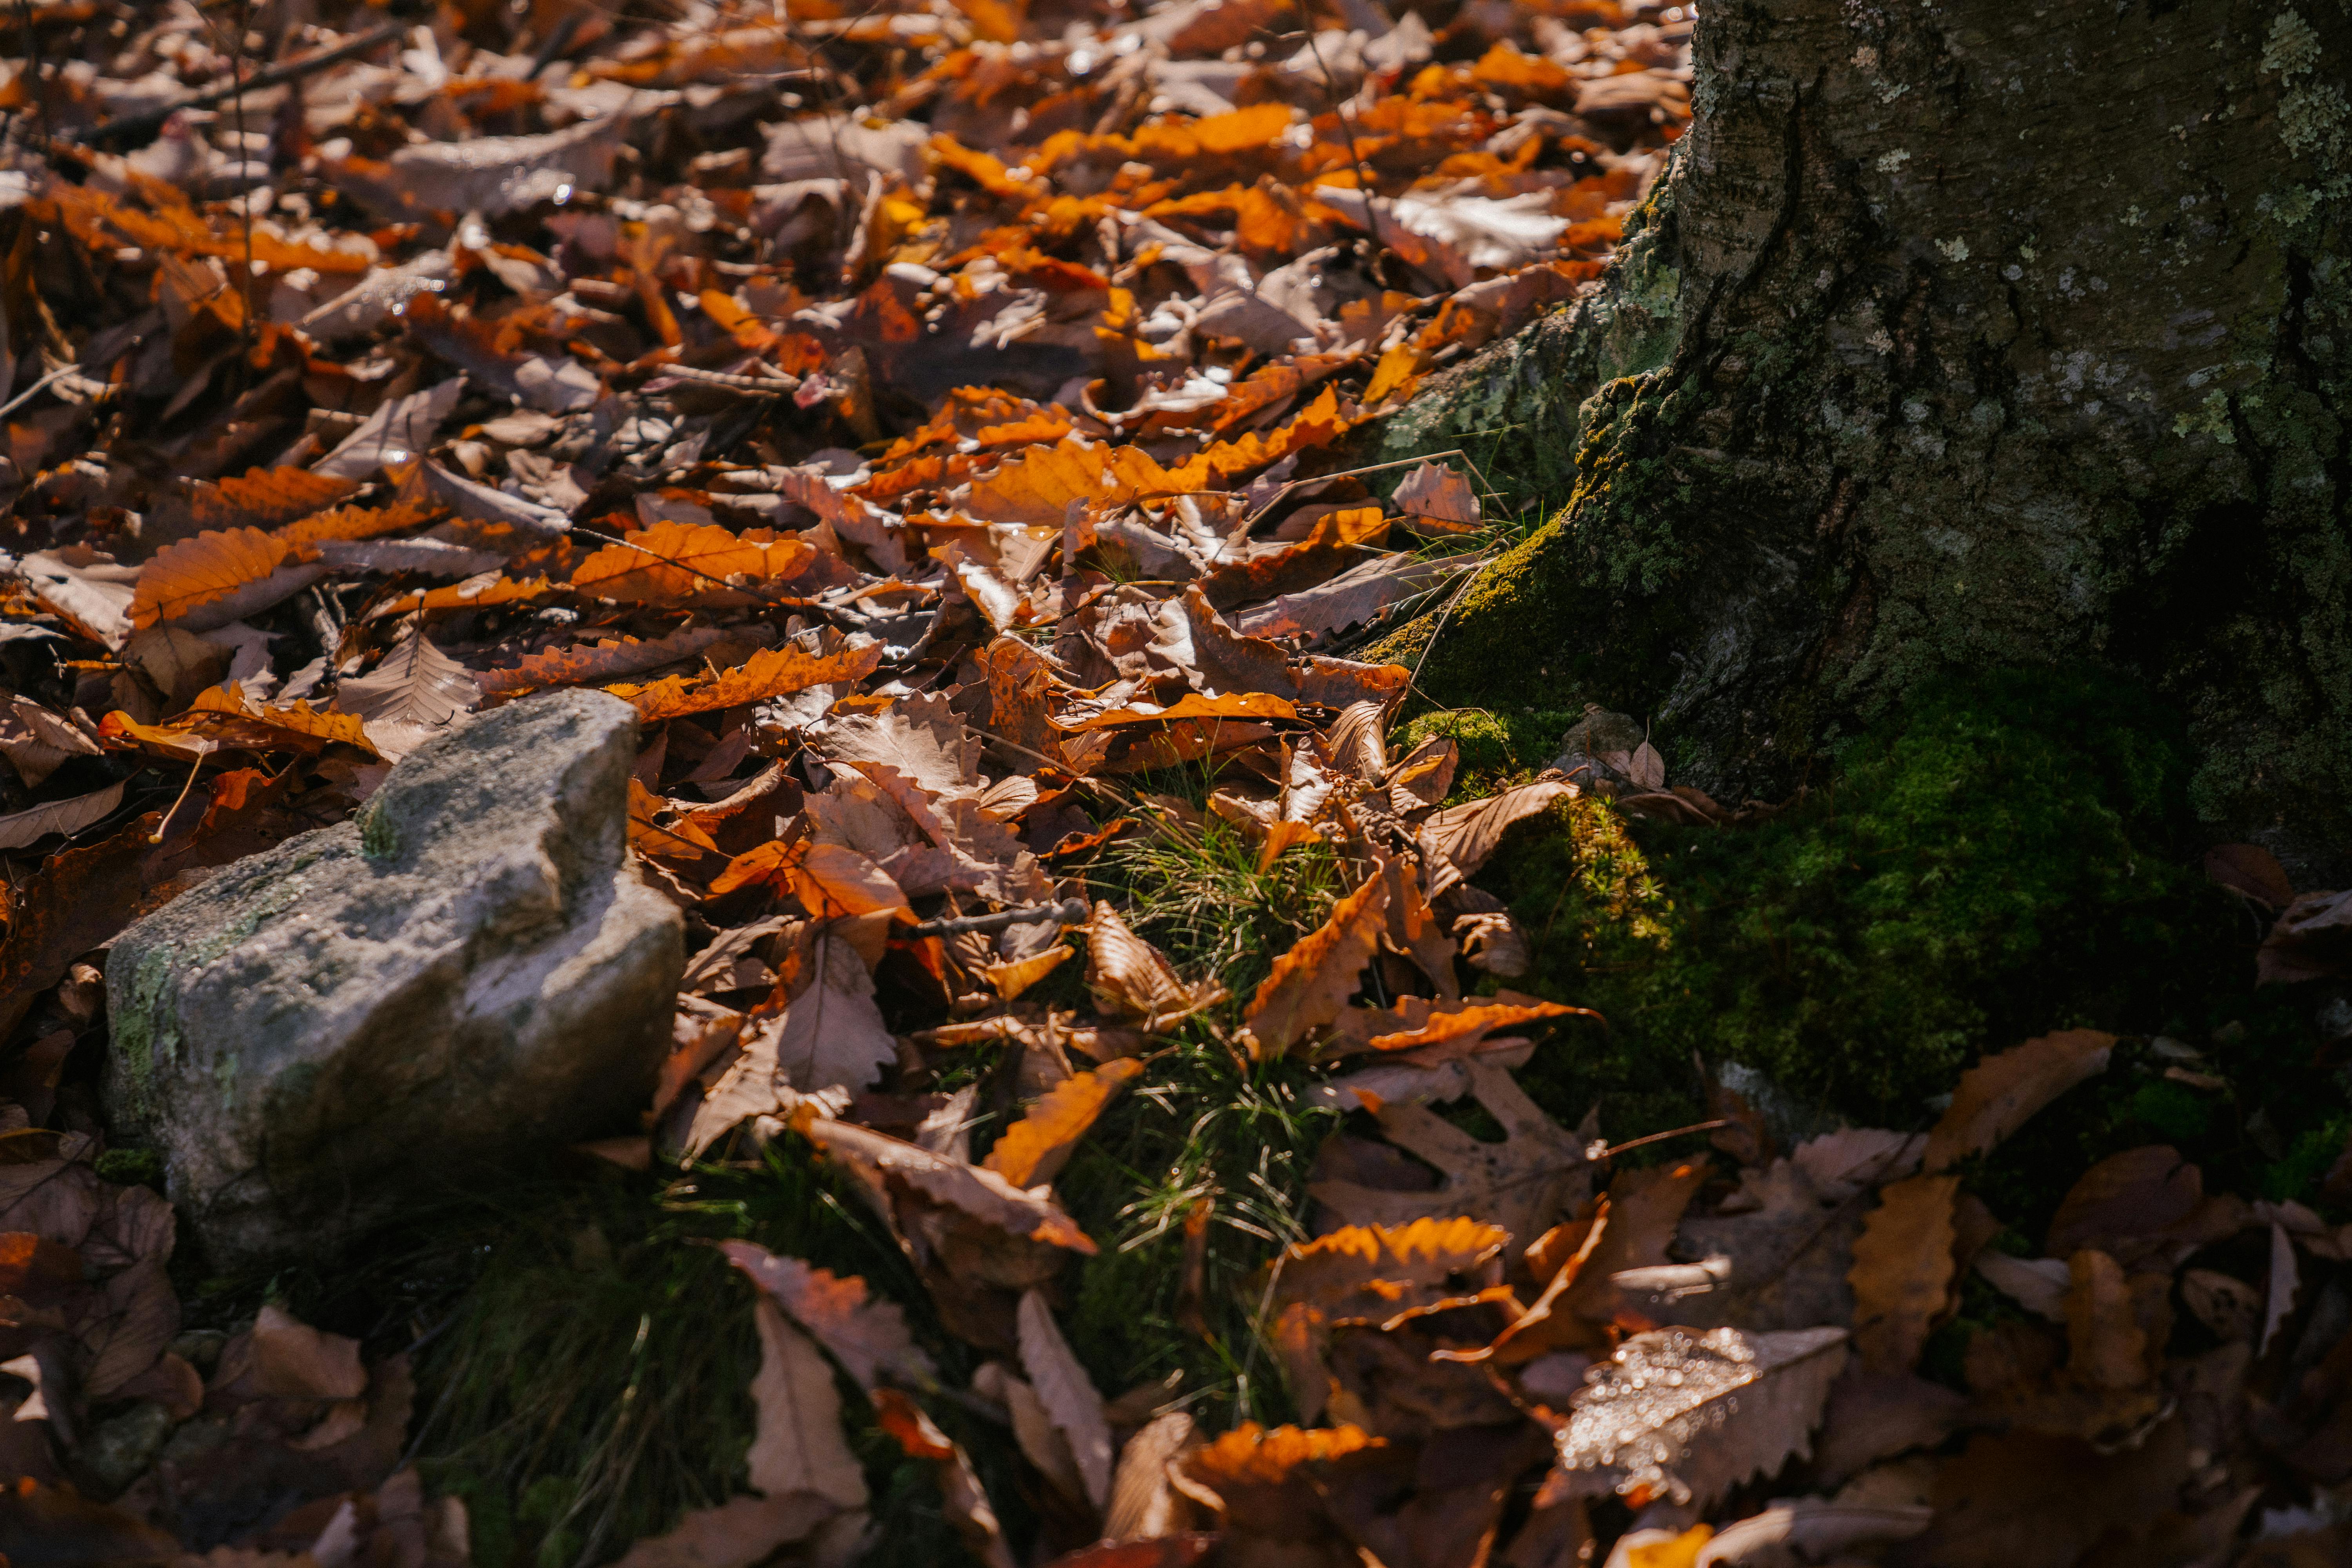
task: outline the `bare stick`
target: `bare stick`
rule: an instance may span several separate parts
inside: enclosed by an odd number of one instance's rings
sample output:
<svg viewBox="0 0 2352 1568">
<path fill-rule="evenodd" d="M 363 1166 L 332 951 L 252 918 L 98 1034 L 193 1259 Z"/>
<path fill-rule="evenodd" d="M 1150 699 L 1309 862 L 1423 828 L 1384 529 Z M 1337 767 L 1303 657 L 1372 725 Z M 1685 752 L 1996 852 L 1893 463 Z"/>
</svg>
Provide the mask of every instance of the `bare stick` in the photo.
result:
<svg viewBox="0 0 2352 1568">
<path fill-rule="evenodd" d="M 89 144 L 134 136 L 160 128 L 173 114 L 184 110 L 207 108 L 240 96 L 244 91 L 264 89 L 296 80 L 317 70 L 349 58 L 403 36 L 409 24 L 389 23 L 333 47 L 257 73 L 249 80 L 235 78 L 230 83 L 190 93 L 157 108 L 109 121 L 82 133 L 78 139 Z"/>
</svg>

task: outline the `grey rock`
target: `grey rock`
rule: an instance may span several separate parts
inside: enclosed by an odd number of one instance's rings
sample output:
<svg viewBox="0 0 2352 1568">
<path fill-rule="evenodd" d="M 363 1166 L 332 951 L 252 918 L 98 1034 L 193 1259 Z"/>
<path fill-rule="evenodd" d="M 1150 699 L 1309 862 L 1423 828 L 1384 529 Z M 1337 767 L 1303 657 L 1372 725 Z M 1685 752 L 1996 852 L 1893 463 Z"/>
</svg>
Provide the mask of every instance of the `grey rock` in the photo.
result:
<svg viewBox="0 0 2352 1568">
<path fill-rule="evenodd" d="M 642 879 L 625 847 L 626 784 L 636 749 L 635 710 L 606 694 L 566 690 L 509 704 L 425 742 L 400 762 L 351 822 L 299 836 L 224 870 L 124 932 L 107 963 L 113 1052 L 106 1094 L 110 1115 L 163 1152 L 170 1194 L 216 1266 L 254 1265 L 324 1250 L 397 1211 L 621 1121 L 646 1101 L 665 1046 L 684 952 L 679 911 Z"/>
</svg>

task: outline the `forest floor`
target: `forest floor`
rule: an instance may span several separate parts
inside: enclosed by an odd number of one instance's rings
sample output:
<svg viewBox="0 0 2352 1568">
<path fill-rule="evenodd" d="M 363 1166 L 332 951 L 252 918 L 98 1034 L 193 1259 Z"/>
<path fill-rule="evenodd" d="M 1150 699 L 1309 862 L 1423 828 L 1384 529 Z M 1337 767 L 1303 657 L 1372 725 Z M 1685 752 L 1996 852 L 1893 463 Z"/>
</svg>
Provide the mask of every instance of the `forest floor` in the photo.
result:
<svg viewBox="0 0 2352 1568">
<path fill-rule="evenodd" d="M 1952 679 L 1776 802 L 1719 802 L 1671 778 L 1647 723 L 1561 692 L 1545 710 L 1433 708 L 1379 641 L 1425 649 L 1469 575 L 1571 498 L 1523 493 L 1472 447 L 1364 472 L 1343 454 L 1435 374 L 1589 290 L 1691 112 L 1685 14 L 1614 0 L 841 5 L 196 5 L 44 0 L 10 17 L 0 300 L 5 321 L 0 995 L 0 1551 L 20 1563 L 1182 1565 L 2320 1564 L 2352 1555 L 2352 1121 L 2342 1091 L 2352 897 L 2294 889 L 2262 850 L 2202 837 L 2184 802 L 2189 757 L 2160 706 L 2091 669 Z M 688 931 L 671 1054 L 637 1122 L 441 1201 L 349 1251 L 259 1273 L 216 1265 L 170 1215 L 179 1173 L 106 1120 L 108 943 L 216 869 L 351 816 L 406 754 L 502 704 L 579 686 L 637 710 L 629 841 Z"/>
</svg>

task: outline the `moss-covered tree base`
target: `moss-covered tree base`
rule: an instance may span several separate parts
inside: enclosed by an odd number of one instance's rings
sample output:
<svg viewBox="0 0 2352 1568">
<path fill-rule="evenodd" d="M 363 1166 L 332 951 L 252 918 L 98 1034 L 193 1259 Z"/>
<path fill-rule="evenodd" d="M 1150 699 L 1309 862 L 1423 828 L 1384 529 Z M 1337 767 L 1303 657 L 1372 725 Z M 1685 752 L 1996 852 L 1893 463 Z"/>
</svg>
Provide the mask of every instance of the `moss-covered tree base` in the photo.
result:
<svg viewBox="0 0 2352 1568">
<path fill-rule="evenodd" d="M 1843 739 L 1899 713 L 1914 691 L 1957 672 L 2098 663 L 2152 689 L 2186 726 L 2192 807 L 2219 835 L 2270 843 L 2307 887 L 2352 875 L 2352 426 L 2343 415 L 2352 331 L 2352 112 L 2341 84 L 2352 62 L 2352 11 L 2232 0 L 2019 16 L 1995 0 L 1889 8 L 1824 0 L 1729 0 L 1702 9 L 1694 44 L 1696 121 L 1599 293 L 1435 382 L 1367 443 L 1387 457 L 1459 445 L 1486 455 L 1497 485 L 1566 501 L 1550 522 L 1486 571 L 1433 637 L 1433 618 L 1381 651 L 1421 658 L 1420 685 L 1443 703 L 1572 710 L 1590 700 L 1654 721 L 1680 775 L 1723 795 L 1786 795 Z"/>
<path fill-rule="evenodd" d="M 1917 692 L 1902 715 L 1826 756 L 1804 796 L 1770 819 L 1744 827 L 1698 828 L 1628 818 L 1588 796 L 1527 825 L 1483 878 L 1534 938 L 1538 970 L 1520 985 L 1602 1012 L 1610 1027 L 1580 1026 L 1540 1049 L 1521 1078 L 1554 1114 L 1573 1119 L 1597 1100 L 1612 1138 L 1671 1127 L 1705 1113 L 1695 1059 L 1755 1069 L 1817 1121 L 1922 1128 L 1975 1057 L 2058 1028 L 2095 1026 L 2126 1037 L 2111 1072 L 2076 1093 L 2004 1158 L 2005 1219 L 2045 1212 L 2091 1161 L 2134 1144 L 2171 1142 L 2231 1189 L 2307 1200 L 2345 1142 L 2345 1094 L 2313 1068 L 2312 995 L 2252 984 L 2261 921 L 2200 872 L 2200 831 L 2189 803 L 2192 746 L 2160 702 L 2110 678 L 2082 672 L 1940 682 Z M 1531 772 L 1556 752 L 1566 714 L 1489 710 L 1425 714 L 1411 731 L 1455 734 L 1481 783 Z M 2165 1076 L 2192 1049 L 2226 1089 Z"/>
</svg>

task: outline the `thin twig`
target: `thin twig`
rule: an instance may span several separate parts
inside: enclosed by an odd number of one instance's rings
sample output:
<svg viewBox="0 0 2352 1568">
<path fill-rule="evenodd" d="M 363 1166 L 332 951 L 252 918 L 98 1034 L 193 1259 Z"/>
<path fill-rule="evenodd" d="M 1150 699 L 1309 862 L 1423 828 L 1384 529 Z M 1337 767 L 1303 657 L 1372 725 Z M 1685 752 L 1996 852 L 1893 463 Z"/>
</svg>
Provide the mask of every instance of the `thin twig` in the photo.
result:
<svg viewBox="0 0 2352 1568">
<path fill-rule="evenodd" d="M 88 145 L 133 136 L 160 128 L 173 114 L 186 110 L 208 108 L 250 89 L 258 90 L 291 82 L 327 66 L 335 64 L 403 36 L 409 24 L 396 22 L 383 25 L 360 37 L 256 74 L 250 80 L 233 79 L 230 83 L 193 92 L 157 108 L 108 121 L 79 134 L 77 139 Z"/>
<path fill-rule="evenodd" d="M 976 916 L 935 920 L 919 923 L 908 929 L 914 936 L 948 936 L 970 933 L 992 933 L 1016 924 L 1025 924 L 1051 919 L 1063 925 L 1085 924 L 1090 912 L 1083 900 L 1068 900 L 1061 902 L 1011 909 Z"/>
</svg>

